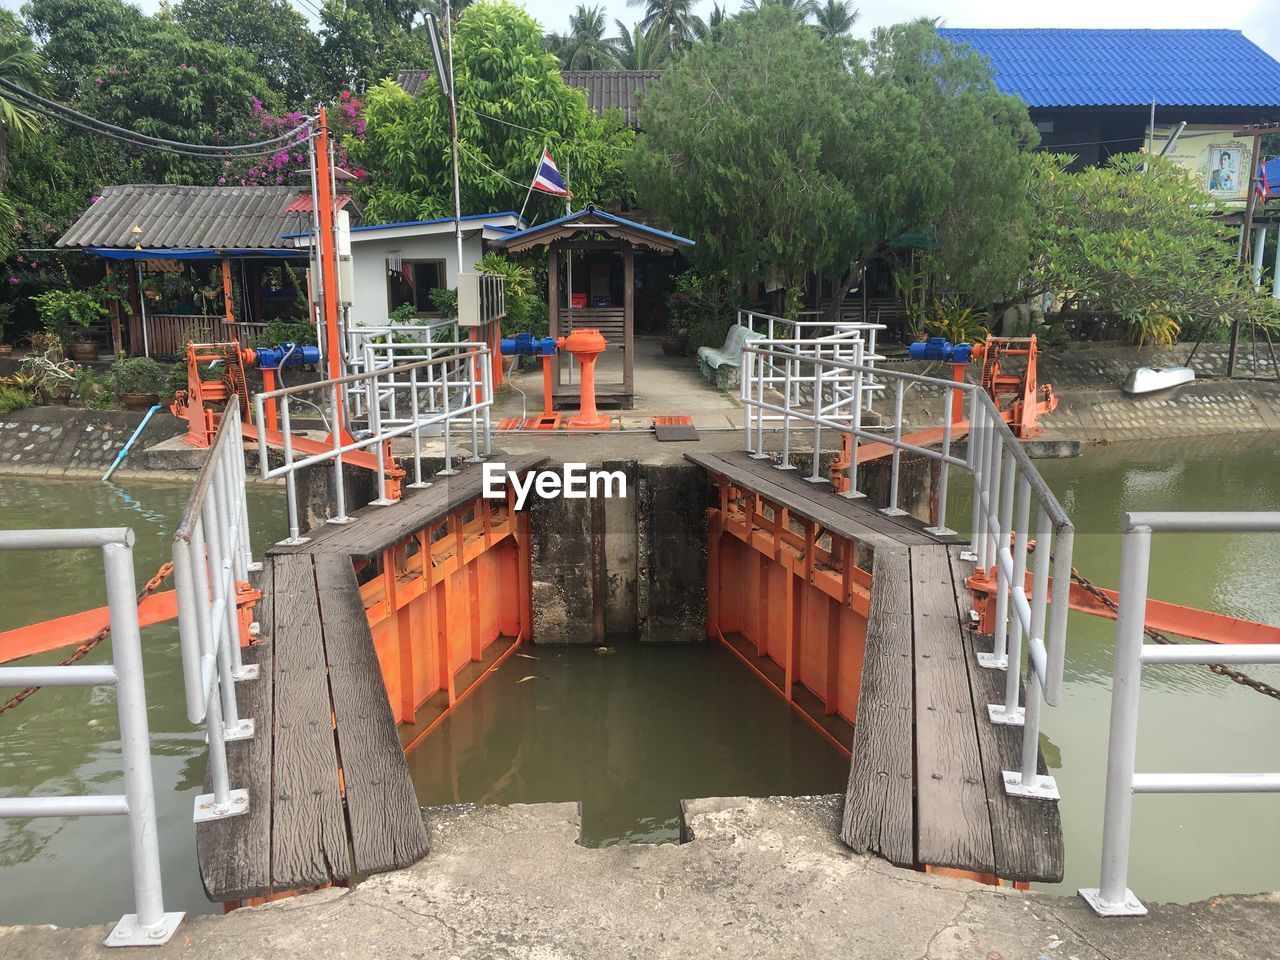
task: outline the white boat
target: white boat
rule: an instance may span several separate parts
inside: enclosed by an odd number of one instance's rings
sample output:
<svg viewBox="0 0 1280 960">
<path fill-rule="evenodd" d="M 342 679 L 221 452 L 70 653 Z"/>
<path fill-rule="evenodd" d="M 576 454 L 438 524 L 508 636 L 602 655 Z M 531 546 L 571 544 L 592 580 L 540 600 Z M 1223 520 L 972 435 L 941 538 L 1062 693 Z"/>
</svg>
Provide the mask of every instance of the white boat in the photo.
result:
<svg viewBox="0 0 1280 960">
<path fill-rule="evenodd" d="M 1155 368 L 1145 366 L 1135 368 L 1128 375 L 1120 388 L 1125 392 L 1132 395 L 1144 394 L 1166 389 L 1194 381 L 1195 377 L 1194 371 L 1190 366 L 1167 365 Z"/>
</svg>

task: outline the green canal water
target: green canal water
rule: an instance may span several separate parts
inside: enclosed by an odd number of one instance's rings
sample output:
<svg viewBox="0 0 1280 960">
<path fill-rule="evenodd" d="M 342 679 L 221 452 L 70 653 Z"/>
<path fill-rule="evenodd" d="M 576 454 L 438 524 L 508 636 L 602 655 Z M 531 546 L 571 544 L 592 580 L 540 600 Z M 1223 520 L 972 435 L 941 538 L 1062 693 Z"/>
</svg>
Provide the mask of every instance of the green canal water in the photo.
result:
<svg viewBox="0 0 1280 960">
<path fill-rule="evenodd" d="M 585 844 L 674 841 L 681 797 L 842 792 L 847 768 L 841 756 L 719 647 L 619 646 L 614 654 L 543 646 L 532 651 L 537 659 L 511 658 L 409 757 L 421 803 L 581 801 Z M 1280 503 L 1280 463 L 1272 437 L 1091 448 L 1079 459 L 1038 464 L 1077 523 L 1076 565 L 1099 584 L 1113 585 L 1118 575 L 1120 514 L 1127 509 L 1275 509 Z M 1185 901 L 1214 893 L 1280 889 L 1280 819 L 1267 796 L 1138 797 L 1130 885 L 1145 899 Z M 123 821 L 83 818 L 0 822 L 0 924 L 110 922 L 131 908 Z M 1139 770 L 1280 770 L 1276 702 L 1191 667 L 1150 669 L 1144 685 Z M 1113 624 L 1073 614 L 1070 624 L 1066 702 L 1046 713 L 1044 747 L 1063 794 L 1068 874 L 1058 893 L 1097 883 Z M 47 689 L 0 719 L 0 795 L 116 792 L 121 788 L 114 702 L 110 690 Z M 190 815 L 205 770 L 202 734 L 186 722 L 175 626 L 168 623 L 143 630 L 166 899 L 170 909 L 212 913 L 197 877 Z M 1156 540 L 1151 591 L 1157 597 L 1280 624 L 1280 537 L 1169 535 Z M 137 531 L 136 564 L 140 582 L 166 560 L 170 535 L 188 492 L 183 486 L 130 483 L 121 486 L 0 477 L 0 507 L 6 527 L 129 525 Z M 104 602 L 100 562 L 91 552 L 0 554 L 0 630 Z M 254 490 L 250 495 L 251 525 L 257 546 L 282 535 L 280 493 Z M 1276 668 L 1258 668 L 1256 674 L 1280 684 Z M 106 644 L 88 662 L 106 660 Z"/>
</svg>

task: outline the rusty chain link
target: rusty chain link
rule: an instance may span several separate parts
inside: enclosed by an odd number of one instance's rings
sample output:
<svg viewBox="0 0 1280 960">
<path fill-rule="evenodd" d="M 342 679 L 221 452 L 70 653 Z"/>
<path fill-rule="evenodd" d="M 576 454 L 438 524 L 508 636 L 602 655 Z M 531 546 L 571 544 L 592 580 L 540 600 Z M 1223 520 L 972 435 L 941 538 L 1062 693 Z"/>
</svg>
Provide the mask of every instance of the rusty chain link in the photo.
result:
<svg viewBox="0 0 1280 960">
<path fill-rule="evenodd" d="M 110 635 L 110 623 L 99 631 L 99 632 L 79 646 L 72 654 L 58 661 L 57 666 L 69 666 L 81 660 L 96 648 L 105 639 Z M 172 564 L 166 561 L 137 595 L 137 604 L 141 604 L 143 600 L 157 589 L 172 572 Z M 38 686 L 32 686 L 19 691 L 0 705 L 0 715 L 18 706 L 42 688 Z"/>
<path fill-rule="evenodd" d="M 1208 664 L 1208 668 L 1212 673 L 1229 679 L 1236 683 L 1280 701 L 1280 689 L 1223 664 Z M 1080 574 L 1073 568 L 1071 573 L 1072 581 L 1078 584 L 1087 592 L 1118 616 L 1118 608 L 1115 602 L 1091 582 Z M 1144 624 L 1143 632 L 1156 643 L 1166 645 L 1177 645 L 1177 642 L 1160 632 Z"/>
</svg>

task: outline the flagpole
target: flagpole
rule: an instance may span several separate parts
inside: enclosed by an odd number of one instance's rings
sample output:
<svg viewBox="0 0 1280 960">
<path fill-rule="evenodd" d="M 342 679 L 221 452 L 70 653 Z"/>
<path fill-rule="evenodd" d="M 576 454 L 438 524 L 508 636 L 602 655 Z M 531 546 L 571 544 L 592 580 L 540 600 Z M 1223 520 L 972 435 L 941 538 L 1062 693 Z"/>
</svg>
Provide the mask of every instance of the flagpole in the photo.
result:
<svg viewBox="0 0 1280 960">
<path fill-rule="evenodd" d="M 458 152 L 458 128 L 456 94 L 454 68 L 454 54 L 452 42 L 452 18 L 451 3 L 446 0 L 445 11 L 446 44 L 448 49 L 449 91 L 449 101 L 451 120 L 451 141 L 453 168 L 454 209 L 456 249 L 457 255 L 457 270 L 460 275 L 463 268 L 463 242 L 462 219 L 460 201 L 460 186 Z"/>
<path fill-rule="evenodd" d="M 539 158 L 535 166 L 535 172 L 530 184 L 524 201 L 520 210 L 519 218 L 523 223 L 524 214 L 528 203 L 534 188 L 541 165 L 543 154 L 539 154 Z"/>
</svg>

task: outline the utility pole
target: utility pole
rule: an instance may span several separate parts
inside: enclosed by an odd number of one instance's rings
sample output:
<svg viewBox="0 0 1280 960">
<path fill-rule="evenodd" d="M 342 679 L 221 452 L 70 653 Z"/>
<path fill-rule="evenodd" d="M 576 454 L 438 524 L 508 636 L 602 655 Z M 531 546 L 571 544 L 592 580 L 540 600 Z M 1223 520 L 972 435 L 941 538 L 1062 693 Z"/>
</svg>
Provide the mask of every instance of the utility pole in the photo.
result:
<svg viewBox="0 0 1280 960">
<path fill-rule="evenodd" d="M 445 22 L 446 44 L 448 51 L 448 96 L 451 120 L 451 140 L 453 175 L 455 233 L 458 274 L 463 271 L 463 252 L 462 219 L 460 203 L 460 190 L 458 144 L 458 128 L 453 46 L 452 41 L 452 20 L 451 3 L 446 0 L 445 7 L 446 18 Z"/>
<path fill-rule="evenodd" d="M 1261 147 L 1261 133 L 1247 128 L 1232 134 L 1238 137 L 1253 133 L 1253 147 L 1249 165 L 1249 175 L 1247 181 L 1247 195 L 1242 226 L 1241 241 L 1239 247 L 1239 264 L 1248 264 L 1252 258 L 1252 227 L 1257 198 L 1256 184 Z M 1238 354 L 1240 329 L 1240 319 L 1232 318 L 1227 369 L 1227 378 L 1235 377 Z"/>
<path fill-rule="evenodd" d="M 332 171 L 330 145 L 325 107 L 319 109 L 319 129 L 314 148 L 315 172 L 313 199 L 316 210 L 318 234 L 317 238 L 318 260 L 320 272 L 321 302 L 324 325 L 328 375 L 333 380 L 342 376 L 342 356 L 343 348 L 338 320 L 337 263 L 334 223 L 335 217 L 334 175 Z M 341 429 L 341 422 L 334 425 L 335 431 Z"/>
</svg>

